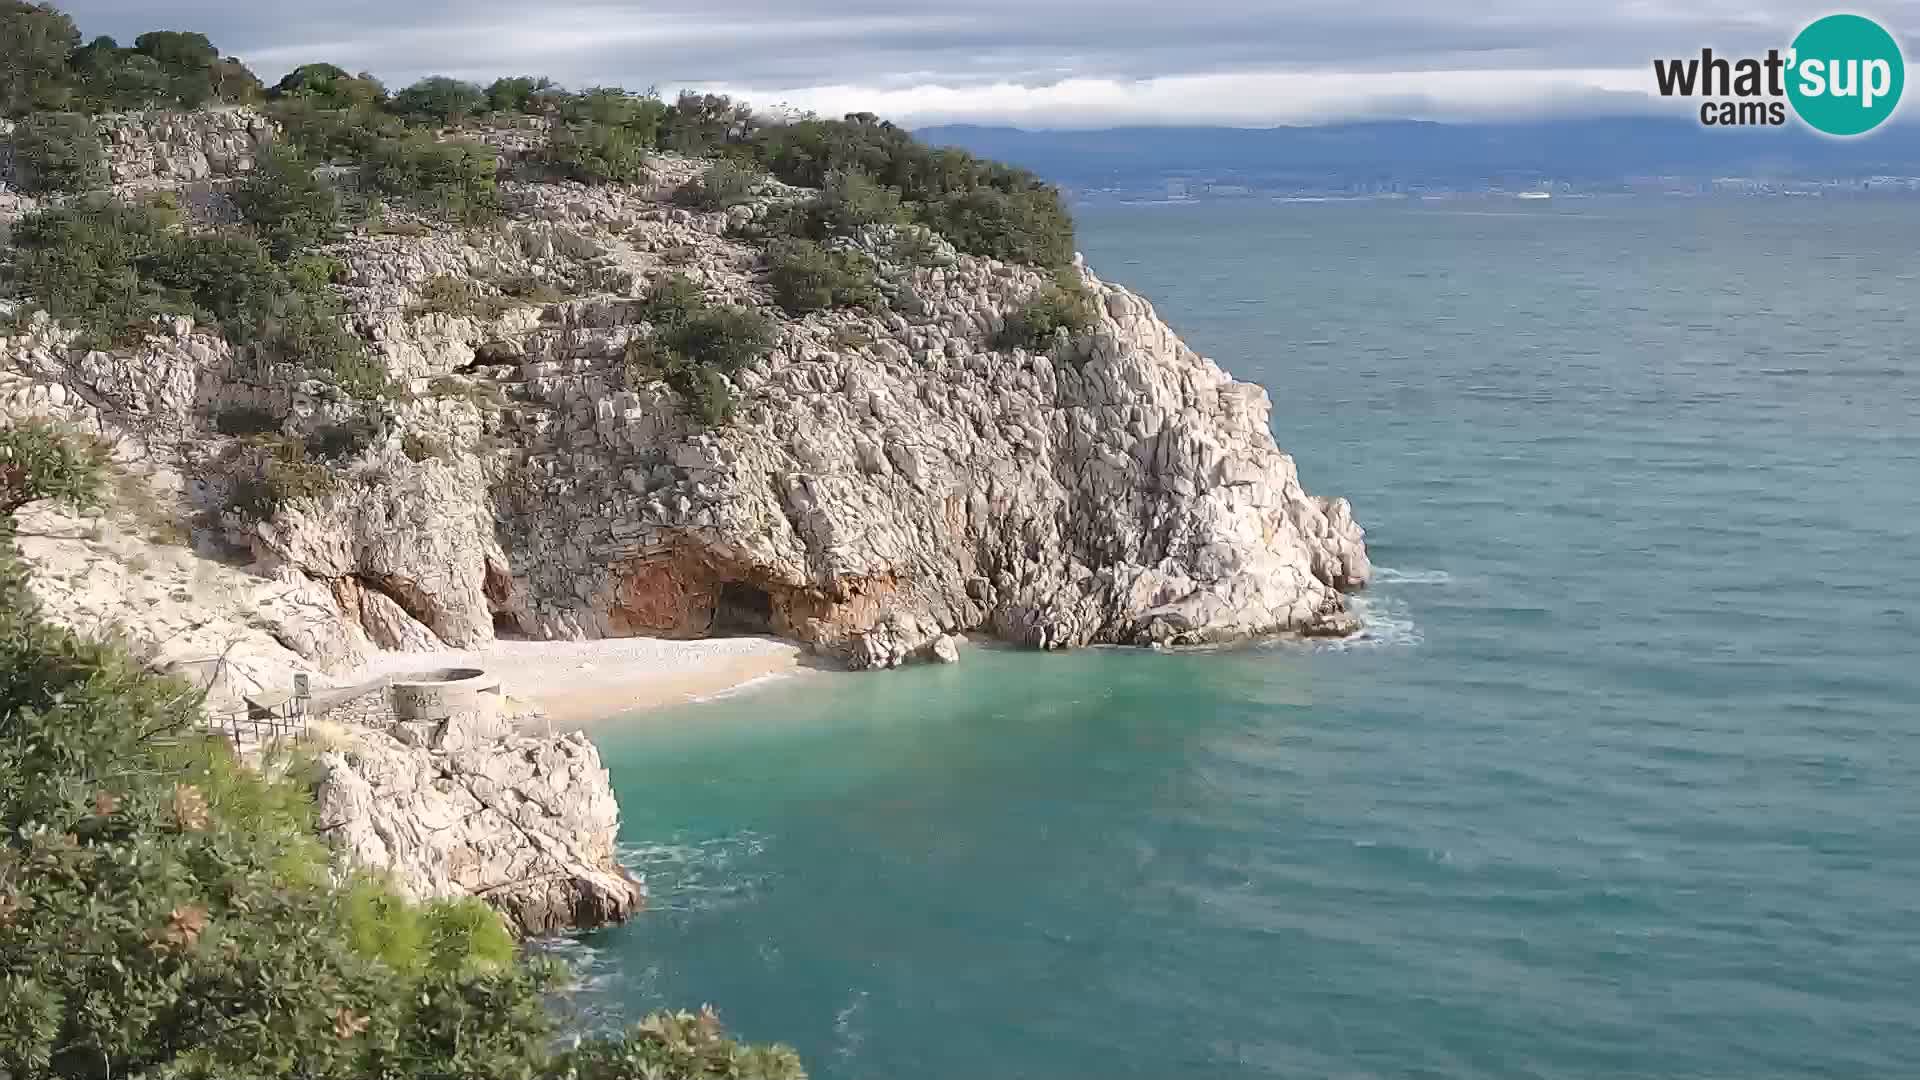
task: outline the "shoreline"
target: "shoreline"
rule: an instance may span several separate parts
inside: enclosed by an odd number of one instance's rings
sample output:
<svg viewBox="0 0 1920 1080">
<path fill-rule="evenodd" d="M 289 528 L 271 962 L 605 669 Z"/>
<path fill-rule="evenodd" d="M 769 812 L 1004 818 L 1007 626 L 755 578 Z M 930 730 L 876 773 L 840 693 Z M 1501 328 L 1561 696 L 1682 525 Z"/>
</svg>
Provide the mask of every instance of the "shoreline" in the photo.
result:
<svg viewBox="0 0 1920 1080">
<path fill-rule="evenodd" d="M 479 649 L 379 653 L 346 680 L 356 682 L 438 668 L 475 666 L 500 677 L 511 710 L 527 714 L 522 726 L 531 730 L 589 728 L 620 715 L 686 703 L 812 670 L 804 647 L 769 637 L 685 639 L 625 638 L 572 641 L 499 641 Z"/>
</svg>

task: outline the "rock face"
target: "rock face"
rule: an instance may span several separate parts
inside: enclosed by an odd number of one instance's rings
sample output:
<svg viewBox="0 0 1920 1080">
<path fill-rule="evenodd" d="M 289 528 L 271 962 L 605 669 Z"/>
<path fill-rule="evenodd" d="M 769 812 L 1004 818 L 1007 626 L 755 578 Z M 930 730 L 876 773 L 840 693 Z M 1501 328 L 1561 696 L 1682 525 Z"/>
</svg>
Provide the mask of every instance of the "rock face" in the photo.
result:
<svg viewBox="0 0 1920 1080">
<path fill-rule="evenodd" d="M 529 936 L 620 922 L 644 905 L 644 888 L 614 861 L 618 811 L 608 776 L 594 747 L 581 735 L 479 741 L 460 749 L 408 745 L 384 733 L 356 729 L 318 759 L 324 774 L 315 794 L 322 835 L 357 866 L 388 873 L 398 889 L 416 901 L 469 895 L 480 897 L 502 912 L 519 933 Z"/>
<path fill-rule="evenodd" d="M 783 317 L 773 353 L 732 377 L 737 419 L 715 431 L 694 425 L 666 384 L 626 375 L 623 350 L 653 333 L 637 297 L 669 273 L 686 273 L 714 300 L 776 311 L 759 248 L 729 237 L 803 192 L 767 180 L 751 203 L 714 214 L 678 208 L 666 196 L 704 165 L 663 156 L 645 186 L 595 188 L 502 180 L 509 216 L 490 230 L 426 225 L 423 236 L 357 235 L 331 252 L 344 261 L 352 320 L 406 392 L 369 408 L 323 384 L 267 378 L 234 347 L 180 319 L 125 353 L 78 352 L 70 332 L 40 321 L 0 344 L 0 406 L 15 414 L 80 414 L 134 456 L 185 476 L 188 501 L 263 572 L 321 583 L 353 631 L 385 648 L 480 645 L 503 631 L 539 638 L 767 632 L 802 640 L 858 669 L 933 655 L 946 636 L 973 631 L 1044 649 L 1094 644 L 1190 645 L 1275 633 L 1344 634 L 1357 627 L 1341 595 L 1369 578 L 1363 535 L 1345 500 L 1309 496 L 1269 429 L 1269 397 L 1187 348 L 1144 299 L 1074 267 L 1095 308 L 1090 328 L 1036 352 L 997 344 L 1006 316 L 1049 282 L 1039 270 L 959 254 L 943 241 L 904 227 L 870 228 L 852 242 L 878 261 L 887 309 Z M 277 435 L 298 440 L 361 425 L 362 443 L 337 465 L 346 482 L 331 496 L 291 500 L 266 522 L 243 521 L 224 509 L 238 482 L 229 441 L 211 431 L 214 416 L 242 406 L 284 417 Z M 266 122 L 244 111 L 107 121 L 116 177 L 128 184 L 235 174 L 249 168 Z M 422 308 L 429 282 L 457 277 L 485 302 L 465 311 Z M 523 126 L 490 135 L 514 156 L 530 142 Z"/>
</svg>

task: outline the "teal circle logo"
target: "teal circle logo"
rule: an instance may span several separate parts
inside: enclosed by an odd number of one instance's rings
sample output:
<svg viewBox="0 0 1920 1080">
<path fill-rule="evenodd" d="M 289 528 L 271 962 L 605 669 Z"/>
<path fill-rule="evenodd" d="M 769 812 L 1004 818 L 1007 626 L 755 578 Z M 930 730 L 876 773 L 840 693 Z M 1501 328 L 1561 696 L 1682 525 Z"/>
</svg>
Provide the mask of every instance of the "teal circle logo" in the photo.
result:
<svg viewBox="0 0 1920 1080">
<path fill-rule="evenodd" d="M 1904 88 L 1904 60 L 1899 46 L 1891 34 L 1874 21 L 1858 15 L 1838 14 L 1821 18 L 1801 30 L 1791 47 L 1787 93 L 1795 111 L 1806 124 L 1830 136 L 1855 136 L 1875 129 L 1894 112 Z"/>
</svg>

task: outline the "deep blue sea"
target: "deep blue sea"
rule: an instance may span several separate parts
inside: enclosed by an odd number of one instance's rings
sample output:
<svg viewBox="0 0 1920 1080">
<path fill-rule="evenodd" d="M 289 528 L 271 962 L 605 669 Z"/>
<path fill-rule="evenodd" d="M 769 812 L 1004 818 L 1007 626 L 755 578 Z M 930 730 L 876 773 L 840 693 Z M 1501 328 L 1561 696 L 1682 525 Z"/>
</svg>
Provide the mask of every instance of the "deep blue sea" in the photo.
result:
<svg viewBox="0 0 1920 1080">
<path fill-rule="evenodd" d="M 1311 491 L 1350 497 L 1381 568 L 1364 641 L 1168 655 L 1108 649 L 1050 656 L 974 649 L 959 667 L 852 677 L 822 675 L 597 729 L 620 795 L 632 860 L 650 875 L 655 907 L 630 926 L 588 938 L 590 1004 L 609 1014 L 712 1001 L 745 1037 L 792 1042 L 824 1080 L 1090 1080 L 1265 1077 L 1854 1078 L 1920 1076 L 1920 325 L 1920 203 L 1557 201 L 1550 203 L 1198 205 L 1083 210 L 1082 247 L 1096 271 L 1145 293 L 1194 346 L 1272 392 L 1274 429 Z"/>
</svg>

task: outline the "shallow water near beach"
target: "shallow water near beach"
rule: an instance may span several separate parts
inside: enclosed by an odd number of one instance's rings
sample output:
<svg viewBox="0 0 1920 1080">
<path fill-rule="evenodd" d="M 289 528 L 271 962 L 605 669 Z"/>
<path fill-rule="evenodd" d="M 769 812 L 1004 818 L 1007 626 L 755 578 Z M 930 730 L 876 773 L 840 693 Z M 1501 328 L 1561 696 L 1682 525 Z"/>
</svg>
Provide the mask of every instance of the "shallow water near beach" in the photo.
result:
<svg viewBox="0 0 1920 1080">
<path fill-rule="evenodd" d="M 629 860 L 649 876 L 654 910 L 572 949 L 590 974 L 580 1004 L 601 1020 L 711 1001 L 743 1036 L 791 1042 L 826 1080 L 1179 1077 L 1855 1077 L 1911 1074 L 1920 1051 L 1920 368 L 1905 311 L 1920 293 L 1920 203 L 1556 201 L 1524 205 L 1207 205 L 1084 210 L 1081 244 L 1098 273 L 1144 292 L 1195 347 L 1272 391 L 1274 429 L 1312 492 L 1350 496 L 1381 568 L 1361 640 L 1168 655 L 1104 649 L 1052 656 L 973 648 L 958 667 L 791 680 L 596 731 L 621 797 Z"/>
</svg>

